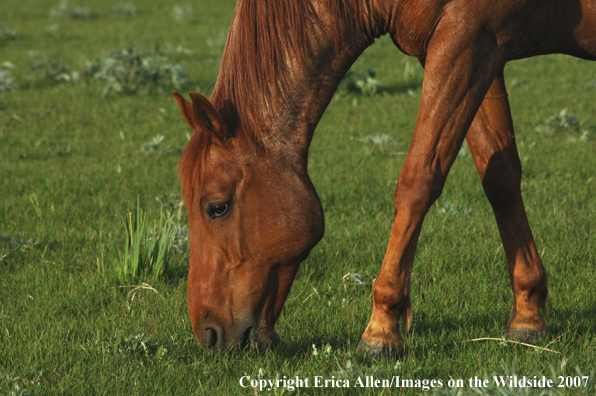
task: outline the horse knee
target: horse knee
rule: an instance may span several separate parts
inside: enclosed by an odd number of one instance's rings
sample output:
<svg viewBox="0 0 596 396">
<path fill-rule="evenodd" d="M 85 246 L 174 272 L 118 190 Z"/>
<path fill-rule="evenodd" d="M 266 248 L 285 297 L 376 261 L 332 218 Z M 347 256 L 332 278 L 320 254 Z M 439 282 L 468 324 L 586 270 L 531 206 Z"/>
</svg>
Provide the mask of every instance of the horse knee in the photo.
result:
<svg viewBox="0 0 596 396">
<path fill-rule="evenodd" d="M 442 192 L 445 180 L 443 177 L 438 177 L 428 172 L 421 171 L 413 172 L 403 169 L 400 175 L 397 186 L 394 198 L 395 206 L 398 210 L 402 207 L 419 210 L 426 212 L 440 196 Z"/>
</svg>

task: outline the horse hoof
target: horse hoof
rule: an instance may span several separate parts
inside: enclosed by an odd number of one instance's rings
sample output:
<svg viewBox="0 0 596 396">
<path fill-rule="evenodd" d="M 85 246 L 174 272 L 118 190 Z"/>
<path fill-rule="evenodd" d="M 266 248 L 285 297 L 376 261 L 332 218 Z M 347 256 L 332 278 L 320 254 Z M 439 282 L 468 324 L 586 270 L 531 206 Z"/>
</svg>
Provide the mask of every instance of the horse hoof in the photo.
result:
<svg viewBox="0 0 596 396">
<path fill-rule="evenodd" d="M 547 333 L 546 331 L 543 331 L 531 329 L 507 329 L 505 335 L 506 339 L 516 341 L 525 342 L 523 343 L 533 344 L 539 339 L 546 337 Z"/>
<path fill-rule="evenodd" d="M 356 353 L 358 354 L 372 357 L 375 360 L 382 360 L 384 359 L 396 361 L 402 359 L 404 355 L 404 350 L 395 347 L 379 344 L 381 343 L 372 343 L 363 339 L 359 343 L 356 349 Z"/>
</svg>

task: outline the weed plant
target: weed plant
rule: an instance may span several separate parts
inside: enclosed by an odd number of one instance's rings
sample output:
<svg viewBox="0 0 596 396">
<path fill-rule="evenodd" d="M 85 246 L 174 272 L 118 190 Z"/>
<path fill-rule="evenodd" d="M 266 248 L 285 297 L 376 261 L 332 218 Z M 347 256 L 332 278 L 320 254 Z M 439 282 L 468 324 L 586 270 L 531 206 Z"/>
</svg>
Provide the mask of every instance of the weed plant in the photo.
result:
<svg viewBox="0 0 596 396">
<path fill-rule="evenodd" d="M 12 74 L 12 69 L 14 71 L 15 65 L 9 62 L 3 62 L 0 66 L 0 93 L 5 92 L 17 90 L 20 87 L 17 81 Z"/>
<path fill-rule="evenodd" d="M 543 122 L 535 128 L 536 132 L 548 134 L 564 132 L 575 132 L 579 130 L 580 126 L 580 122 L 576 117 L 569 113 L 569 109 L 566 108 L 556 114 L 554 114 L 549 117 Z"/>
<path fill-rule="evenodd" d="M 186 5 L 177 5 L 173 6 L 171 11 L 171 15 L 177 22 L 181 22 L 190 18 L 193 12 L 193 10 L 192 5 L 188 4 L 184 4 Z"/>
<path fill-rule="evenodd" d="M 4 27 L 0 26 L 0 46 L 1 46 L 7 42 L 10 41 L 20 38 L 20 34 L 16 31 L 7 27 Z"/>
<path fill-rule="evenodd" d="M 108 354 L 118 354 L 118 353 L 131 355 L 141 357 L 149 357 L 153 355 L 161 355 L 166 352 L 165 348 L 161 346 L 153 339 L 143 334 L 139 334 L 132 336 L 124 337 L 120 334 L 116 334 L 116 335 L 105 341 L 104 352 Z"/>
<path fill-rule="evenodd" d="M 394 137 L 386 134 L 379 134 L 375 135 L 368 135 L 362 138 L 357 138 L 357 140 L 364 142 L 366 146 L 372 147 L 372 150 L 369 151 L 365 149 L 369 154 L 373 154 L 377 150 L 381 153 L 385 155 L 395 155 L 401 153 L 397 149 L 399 148 L 399 144 L 398 140 Z"/>
<path fill-rule="evenodd" d="M 455 216 L 459 215 L 463 216 L 467 216 L 469 217 L 473 215 L 473 210 L 465 207 L 466 206 L 450 203 L 446 203 L 445 205 L 437 209 L 437 213 L 450 216 Z"/>
<path fill-rule="evenodd" d="M 137 16 L 137 12 L 136 7 L 132 4 L 128 2 L 122 2 L 124 3 L 119 3 L 110 9 L 109 15 L 115 17 L 124 17 L 128 18 Z"/>
<path fill-rule="evenodd" d="M 32 79 L 46 83 L 69 82 L 75 82 L 79 81 L 79 73 L 72 70 L 71 66 L 67 63 L 63 61 L 55 59 L 53 54 L 49 53 L 40 53 L 39 52 L 31 54 L 35 59 L 29 66 L 29 74 Z"/>
<path fill-rule="evenodd" d="M 32 238 L 27 238 L 20 235 L 5 235 L 0 232 L 0 243 L 11 244 L 20 247 L 24 249 L 28 249 L 33 247 L 39 243 L 39 240 L 35 240 Z"/>
<path fill-rule="evenodd" d="M 170 146 L 164 146 L 163 143 L 165 140 L 165 136 L 158 134 L 153 137 L 150 141 L 143 144 L 139 150 L 138 154 L 149 155 L 159 155 L 171 153 L 174 151 Z"/>
<path fill-rule="evenodd" d="M 156 50 L 144 52 L 140 52 L 134 46 L 118 51 L 114 51 L 108 56 L 94 62 L 88 63 L 85 75 L 99 81 L 103 82 L 102 95 L 107 95 L 111 93 L 117 93 L 130 95 L 139 93 L 164 92 L 182 88 L 186 83 L 185 70 L 181 65 L 170 63 L 167 57 Z"/>
<path fill-rule="evenodd" d="M 71 6 L 68 0 L 63 0 L 62 2 L 56 5 L 52 8 L 50 12 L 50 16 L 54 18 L 69 19 L 87 19 L 93 16 L 88 9 L 81 7 L 75 6 Z"/>
<path fill-rule="evenodd" d="M 376 94 L 383 85 L 376 79 L 376 72 L 374 68 L 368 67 L 363 71 L 357 67 L 348 71 L 348 72 L 342 81 L 341 85 L 351 92 L 370 96 Z"/>
</svg>

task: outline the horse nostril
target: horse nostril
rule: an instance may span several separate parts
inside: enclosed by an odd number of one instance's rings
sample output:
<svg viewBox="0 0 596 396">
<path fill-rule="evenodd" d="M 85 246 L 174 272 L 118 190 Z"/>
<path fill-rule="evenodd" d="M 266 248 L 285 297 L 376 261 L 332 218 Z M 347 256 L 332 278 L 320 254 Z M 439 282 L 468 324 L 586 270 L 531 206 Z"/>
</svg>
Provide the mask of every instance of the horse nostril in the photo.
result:
<svg viewBox="0 0 596 396">
<path fill-rule="evenodd" d="M 208 348 L 215 346 L 217 342 L 217 334 L 215 330 L 211 328 L 209 328 L 205 330 L 204 334 L 204 338 L 202 340 L 202 345 Z"/>
<path fill-rule="evenodd" d="M 203 348 L 209 350 L 213 349 L 217 349 L 222 343 L 223 336 L 221 328 L 218 326 L 211 324 L 204 326 L 204 329 L 201 335 L 201 344 Z"/>
</svg>

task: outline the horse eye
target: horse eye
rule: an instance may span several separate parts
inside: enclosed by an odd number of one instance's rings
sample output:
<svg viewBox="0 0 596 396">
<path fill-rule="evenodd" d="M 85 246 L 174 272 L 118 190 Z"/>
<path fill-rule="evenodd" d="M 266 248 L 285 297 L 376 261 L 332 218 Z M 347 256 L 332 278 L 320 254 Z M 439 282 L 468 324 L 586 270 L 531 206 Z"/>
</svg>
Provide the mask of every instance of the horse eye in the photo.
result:
<svg viewBox="0 0 596 396">
<path fill-rule="evenodd" d="M 214 219 L 222 217 L 227 213 L 229 208 L 229 204 L 225 203 L 220 203 L 216 204 L 210 204 L 207 210 L 207 213 L 210 218 Z"/>
</svg>

